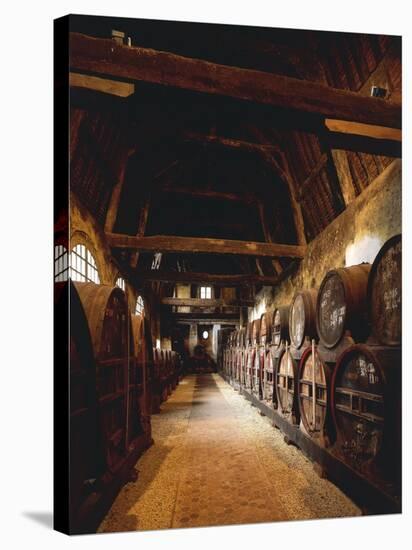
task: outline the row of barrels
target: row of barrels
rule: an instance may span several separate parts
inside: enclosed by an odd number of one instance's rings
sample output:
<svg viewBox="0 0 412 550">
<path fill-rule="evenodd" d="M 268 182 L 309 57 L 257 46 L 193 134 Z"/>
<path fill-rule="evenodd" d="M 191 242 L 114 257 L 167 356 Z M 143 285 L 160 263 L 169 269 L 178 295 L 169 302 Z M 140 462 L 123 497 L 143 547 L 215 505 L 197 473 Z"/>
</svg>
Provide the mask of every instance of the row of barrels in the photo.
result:
<svg viewBox="0 0 412 550">
<path fill-rule="evenodd" d="M 69 319 L 69 350 L 57 349 L 56 358 L 70 357 L 69 406 L 70 441 L 69 466 L 69 516 L 71 532 L 89 532 L 92 524 L 96 524 L 99 509 L 109 505 L 121 483 L 127 479 L 139 455 L 152 443 L 151 434 L 150 415 L 176 384 L 176 377 L 172 374 L 178 370 L 178 361 L 173 352 L 152 349 L 150 328 L 144 318 L 130 314 L 126 295 L 122 289 L 100 284 L 69 281 L 55 284 L 56 319 Z M 66 336 L 62 335 L 61 347 Z"/>
<path fill-rule="evenodd" d="M 153 358 L 152 389 L 152 412 L 158 412 L 161 402 L 165 401 L 176 387 L 182 374 L 182 365 L 180 357 L 174 350 L 164 350 L 156 348 L 153 351 Z"/>
<path fill-rule="evenodd" d="M 252 392 L 260 399 L 267 401 L 284 417 L 296 424 L 320 445 L 329 447 L 353 467 L 366 473 L 395 479 L 400 473 L 401 412 L 401 236 L 395 236 L 384 245 L 372 265 L 364 264 L 330 271 L 325 277 L 318 291 L 313 289 L 297 292 L 290 306 L 279 307 L 230 335 L 223 356 L 223 370 L 234 384 Z"/>
</svg>

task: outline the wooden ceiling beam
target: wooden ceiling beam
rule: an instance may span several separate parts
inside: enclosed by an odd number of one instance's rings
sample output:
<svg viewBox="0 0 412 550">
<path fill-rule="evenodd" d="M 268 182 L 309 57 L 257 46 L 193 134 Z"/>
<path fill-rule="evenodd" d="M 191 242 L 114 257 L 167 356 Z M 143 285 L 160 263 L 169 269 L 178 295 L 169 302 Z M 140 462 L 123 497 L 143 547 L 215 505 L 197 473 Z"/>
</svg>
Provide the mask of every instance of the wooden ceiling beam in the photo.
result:
<svg viewBox="0 0 412 550">
<path fill-rule="evenodd" d="M 239 326 L 239 317 L 237 320 L 229 319 L 215 319 L 217 320 L 212 319 L 206 322 L 203 320 L 198 319 L 190 320 L 174 320 L 175 324 L 180 325 L 186 325 L 211 324 L 215 324 L 224 325 Z"/>
<path fill-rule="evenodd" d="M 131 236 L 123 234 L 105 233 L 109 244 L 112 248 L 124 248 L 143 252 L 147 251 L 151 252 L 174 253 L 178 252 L 195 254 L 196 253 L 245 255 L 257 257 L 268 257 L 270 258 L 281 257 L 304 258 L 307 246 L 284 244 L 222 239 L 205 238 L 185 237 L 166 235 L 159 235 L 143 237 Z"/>
<path fill-rule="evenodd" d="M 219 146 L 240 150 L 252 153 L 260 153 L 265 152 L 280 153 L 281 149 L 279 145 L 275 144 L 263 144 L 218 136 L 203 134 L 192 132 L 185 132 L 182 136 L 184 140 Z"/>
<path fill-rule="evenodd" d="M 226 313 L 216 313 L 193 312 L 189 313 L 168 313 L 172 318 L 177 321 L 203 322 L 212 324 L 213 323 L 217 324 L 227 322 L 237 324 L 239 323 L 239 314 L 237 313 L 232 314 Z"/>
<path fill-rule="evenodd" d="M 165 297 L 161 299 L 161 304 L 170 306 L 197 307 L 213 308 L 220 307 L 253 307 L 255 304 L 254 300 L 220 299 L 185 298 L 169 297 Z"/>
<path fill-rule="evenodd" d="M 325 132 L 324 137 L 325 144 L 332 150 L 340 150 L 367 153 L 377 155 L 399 158 L 402 156 L 402 143 L 397 140 L 389 140 L 352 134 L 333 132 Z"/>
<path fill-rule="evenodd" d="M 70 65 L 73 70 L 135 81 L 143 81 L 192 90 L 209 94 L 222 95 L 318 115 L 328 118 L 374 124 L 395 128 L 401 128 L 401 105 L 379 98 L 362 96 L 354 92 L 332 88 L 322 84 L 265 72 L 221 65 L 198 59 L 189 58 L 166 52 L 117 44 L 113 40 L 96 38 L 77 33 L 70 33 Z"/>
<path fill-rule="evenodd" d="M 257 198 L 251 193 L 233 193 L 208 189 L 204 189 L 193 187 L 186 187 L 176 186 L 169 184 L 165 184 L 160 187 L 160 190 L 167 193 L 184 195 L 194 197 L 212 199 L 241 202 L 249 204 L 253 204 L 257 202 Z"/>
<path fill-rule="evenodd" d="M 278 283 L 278 278 L 274 276 L 263 276 L 248 274 L 217 274 L 193 272 L 170 272 L 152 270 L 143 272 L 137 272 L 135 278 L 143 282 L 158 281 L 171 283 L 194 284 L 212 284 L 216 286 L 229 287 L 233 287 L 258 284 L 270 286 L 274 285 Z"/>
</svg>

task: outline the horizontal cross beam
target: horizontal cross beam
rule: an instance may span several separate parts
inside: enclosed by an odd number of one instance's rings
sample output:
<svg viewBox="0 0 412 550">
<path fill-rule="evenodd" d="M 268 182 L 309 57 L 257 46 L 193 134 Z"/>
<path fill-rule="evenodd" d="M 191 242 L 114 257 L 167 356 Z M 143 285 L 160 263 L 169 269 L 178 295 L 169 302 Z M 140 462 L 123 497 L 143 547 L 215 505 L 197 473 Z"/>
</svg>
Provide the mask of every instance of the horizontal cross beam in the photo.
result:
<svg viewBox="0 0 412 550">
<path fill-rule="evenodd" d="M 162 235 L 143 237 L 131 236 L 122 234 L 106 233 L 107 240 L 109 245 L 114 248 L 121 248 L 134 250 L 142 252 L 183 253 L 235 254 L 236 255 L 245 255 L 257 257 L 267 257 L 271 258 L 282 257 L 303 258 L 306 251 L 306 246 L 298 245 L 281 244 L 222 239 L 185 237 Z"/>
<path fill-rule="evenodd" d="M 143 81 L 186 89 L 204 93 L 231 97 L 309 113 L 329 118 L 346 120 L 397 128 L 401 128 L 401 105 L 379 98 L 364 96 L 354 92 L 329 87 L 323 84 L 255 70 L 227 66 L 156 50 L 117 44 L 113 40 L 96 38 L 77 33 L 70 33 L 70 65 L 72 70 L 125 79 L 133 81 Z"/>
<path fill-rule="evenodd" d="M 239 317 L 238 313 L 234 314 L 224 313 L 212 313 L 194 312 L 189 313 L 170 313 L 171 318 L 177 321 L 187 321 L 192 322 L 196 321 L 201 322 L 215 323 L 219 323 L 223 321 L 227 321 L 233 323 L 239 323 Z"/>
<path fill-rule="evenodd" d="M 136 278 L 141 281 L 159 281 L 169 283 L 185 283 L 212 284 L 223 287 L 232 287 L 257 284 L 272 286 L 278 283 L 278 278 L 275 276 L 266 276 L 243 274 L 217 274 L 194 272 L 183 272 L 148 270 L 150 271 L 136 272 Z"/>
<path fill-rule="evenodd" d="M 253 300 L 223 299 L 213 299 L 191 298 L 165 297 L 160 300 L 162 305 L 178 306 L 191 307 L 203 307 L 207 308 L 224 307 L 253 307 L 255 304 Z"/>
</svg>

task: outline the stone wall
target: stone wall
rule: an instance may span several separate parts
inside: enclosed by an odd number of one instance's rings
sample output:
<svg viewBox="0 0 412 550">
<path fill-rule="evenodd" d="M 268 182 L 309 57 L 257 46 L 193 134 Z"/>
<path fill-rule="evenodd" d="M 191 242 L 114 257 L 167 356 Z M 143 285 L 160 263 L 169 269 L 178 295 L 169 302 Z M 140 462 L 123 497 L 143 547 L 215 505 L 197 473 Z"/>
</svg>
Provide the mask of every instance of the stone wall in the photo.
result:
<svg viewBox="0 0 412 550">
<path fill-rule="evenodd" d="M 249 321 L 258 318 L 263 312 L 276 306 L 290 303 L 296 290 L 310 288 L 318 288 L 327 272 L 332 269 L 373 261 L 379 250 L 386 240 L 402 231 L 401 208 L 401 160 L 395 160 L 354 200 L 348 206 L 321 234 L 308 244 L 307 253 L 296 272 L 276 287 L 265 287 L 257 294 L 255 308 L 249 308 Z"/>
</svg>

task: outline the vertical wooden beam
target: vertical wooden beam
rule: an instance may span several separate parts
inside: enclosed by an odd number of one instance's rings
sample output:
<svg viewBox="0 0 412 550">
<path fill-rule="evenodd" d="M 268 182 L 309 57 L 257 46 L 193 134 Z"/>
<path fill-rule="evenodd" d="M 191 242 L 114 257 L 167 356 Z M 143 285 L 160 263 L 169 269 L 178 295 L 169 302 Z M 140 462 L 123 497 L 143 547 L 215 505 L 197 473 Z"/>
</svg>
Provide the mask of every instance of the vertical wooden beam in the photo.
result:
<svg viewBox="0 0 412 550">
<path fill-rule="evenodd" d="M 123 188 L 128 161 L 129 157 L 134 153 L 134 148 L 130 148 L 125 151 L 124 156 L 124 160 L 122 163 L 121 171 L 118 178 L 117 182 L 113 188 L 109 205 L 106 216 L 105 225 L 105 232 L 113 232 L 113 230 L 116 220 L 121 194 Z"/>
<path fill-rule="evenodd" d="M 283 175 L 283 179 L 288 187 L 291 204 L 292 212 L 294 220 L 297 236 L 298 244 L 302 245 L 306 245 L 306 239 L 303 216 L 302 211 L 301 205 L 297 199 L 297 193 L 296 186 L 291 173 L 285 152 L 281 154 L 283 169 L 282 173 Z"/>
<path fill-rule="evenodd" d="M 143 206 L 141 207 L 139 215 L 139 223 L 138 230 L 136 236 L 139 237 L 143 237 L 146 229 L 150 204 L 150 194 L 147 190 Z M 138 261 L 139 256 L 139 252 L 133 252 L 131 256 L 131 267 L 136 268 Z"/>
<path fill-rule="evenodd" d="M 346 151 L 340 150 L 331 150 L 332 158 L 335 166 L 343 197 L 346 208 L 356 197 L 354 185 L 352 178 L 347 155 Z"/>
<path fill-rule="evenodd" d="M 281 159 L 282 167 L 276 159 L 273 153 L 266 151 L 262 151 L 261 155 L 277 174 L 280 176 L 287 186 L 289 193 L 290 200 L 295 226 L 297 237 L 298 245 L 305 245 L 307 244 L 304 226 L 304 222 L 300 204 L 297 198 L 297 192 L 293 178 L 290 171 L 286 155 L 282 150 L 279 153 Z M 255 135 L 262 141 L 263 137 L 261 131 L 255 127 L 252 130 Z"/>
<path fill-rule="evenodd" d="M 258 203 L 259 214 L 260 220 L 262 227 L 263 232 L 266 242 L 273 242 L 270 232 L 268 228 L 265 213 L 264 205 L 261 200 Z M 277 258 L 272 259 L 272 264 L 277 275 L 279 275 L 282 271 L 282 266 Z"/>
</svg>

